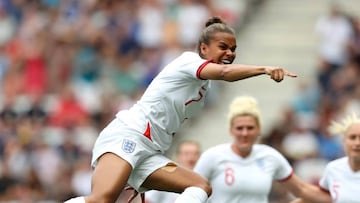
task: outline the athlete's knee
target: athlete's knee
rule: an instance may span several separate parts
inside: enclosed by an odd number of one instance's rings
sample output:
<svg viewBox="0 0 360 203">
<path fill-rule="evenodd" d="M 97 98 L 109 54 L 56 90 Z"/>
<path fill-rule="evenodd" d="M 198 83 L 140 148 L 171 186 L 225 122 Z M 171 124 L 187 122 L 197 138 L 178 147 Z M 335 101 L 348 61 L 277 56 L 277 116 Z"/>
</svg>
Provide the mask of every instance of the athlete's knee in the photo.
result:
<svg viewBox="0 0 360 203">
<path fill-rule="evenodd" d="M 204 190 L 208 195 L 209 197 L 212 193 L 212 188 L 208 180 L 205 180 L 204 184 L 203 182 L 203 187 L 202 187 Z"/>
<path fill-rule="evenodd" d="M 197 184 L 193 186 L 200 188 L 206 192 L 209 197 L 212 193 L 212 188 L 208 180 L 203 178 L 202 181 L 201 181 Z"/>
</svg>

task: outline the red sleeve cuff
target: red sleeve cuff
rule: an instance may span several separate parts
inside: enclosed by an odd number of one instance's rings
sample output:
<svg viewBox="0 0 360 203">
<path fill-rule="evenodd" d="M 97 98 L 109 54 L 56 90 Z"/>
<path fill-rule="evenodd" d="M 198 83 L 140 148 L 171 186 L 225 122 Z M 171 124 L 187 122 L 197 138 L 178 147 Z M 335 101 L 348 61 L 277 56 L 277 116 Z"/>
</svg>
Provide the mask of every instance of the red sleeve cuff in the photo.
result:
<svg viewBox="0 0 360 203">
<path fill-rule="evenodd" d="M 211 60 L 208 60 L 206 61 L 202 64 L 201 64 L 196 73 L 196 77 L 199 79 L 204 80 L 206 79 L 201 78 L 200 75 L 201 72 L 207 64 L 211 62 Z"/>
<path fill-rule="evenodd" d="M 293 170 L 292 170 L 290 174 L 286 177 L 282 179 L 276 180 L 279 182 L 284 182 L 288 180 L 292 177 L 293 173 L 294 173 Z"/>
</svg>

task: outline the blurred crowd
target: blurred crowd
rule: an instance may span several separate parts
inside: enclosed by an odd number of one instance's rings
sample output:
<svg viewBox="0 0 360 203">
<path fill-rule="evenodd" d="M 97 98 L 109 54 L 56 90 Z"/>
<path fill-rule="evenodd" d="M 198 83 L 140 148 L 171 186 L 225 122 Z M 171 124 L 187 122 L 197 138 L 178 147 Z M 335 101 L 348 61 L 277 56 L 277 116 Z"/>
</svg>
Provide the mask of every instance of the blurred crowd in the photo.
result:
<svg viewBox="0 0 360 203">
<path fill-rule="evenodd" d="M 162 67 L 184 50 L 195 50 L 198 36 L 208 18 L 214 15 L 220 16 L 232 26 L 238 29 L 248 16 L 249 12 L 260 0 L 224 0 L 220 3 L 215 0 L 48 0 L 0 0 L 0 201 L 18 200 L 20 202 L 60 202 L 72 196 L 81 196 L 89 193 L 91 172 L 90 163 L 92 146 L 98 134 L 118 110 L 126 108 L 133 104 Z"/>
</svg>

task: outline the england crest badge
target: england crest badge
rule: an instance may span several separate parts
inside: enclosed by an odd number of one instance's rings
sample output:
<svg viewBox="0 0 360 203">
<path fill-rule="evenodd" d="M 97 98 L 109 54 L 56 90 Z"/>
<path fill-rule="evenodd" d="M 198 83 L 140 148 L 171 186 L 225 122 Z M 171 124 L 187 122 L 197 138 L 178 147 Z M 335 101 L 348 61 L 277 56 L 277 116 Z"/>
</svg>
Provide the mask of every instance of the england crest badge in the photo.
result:
<svg viewBox="0 0 360 203">
<path fill-rule="evenodd" d="M 122 150 L 127 153 L 131 153 L 135 150 L 136 144 L 136 143 L 130 140 L 124 139 L 122 146 Z"/>
</svg>

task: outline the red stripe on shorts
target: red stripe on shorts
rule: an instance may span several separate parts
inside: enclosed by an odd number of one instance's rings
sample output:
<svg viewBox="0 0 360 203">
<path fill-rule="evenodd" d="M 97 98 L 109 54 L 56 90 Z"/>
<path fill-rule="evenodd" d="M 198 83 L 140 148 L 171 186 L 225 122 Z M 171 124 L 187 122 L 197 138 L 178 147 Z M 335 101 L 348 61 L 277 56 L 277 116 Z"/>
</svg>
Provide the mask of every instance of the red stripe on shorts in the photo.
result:
<svg viewBox="0 0 360 203">
<path fill-rule="evenodd" d="M 146 131 L 144 132 L 144 136 L 151 140 L 152 142 L 152 140 L 150 132 L 150 124 L 148 121 Z"/>
</svg>

